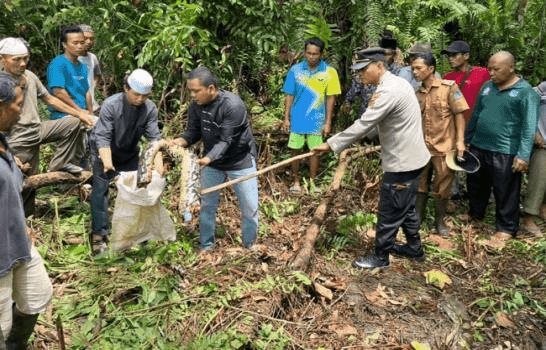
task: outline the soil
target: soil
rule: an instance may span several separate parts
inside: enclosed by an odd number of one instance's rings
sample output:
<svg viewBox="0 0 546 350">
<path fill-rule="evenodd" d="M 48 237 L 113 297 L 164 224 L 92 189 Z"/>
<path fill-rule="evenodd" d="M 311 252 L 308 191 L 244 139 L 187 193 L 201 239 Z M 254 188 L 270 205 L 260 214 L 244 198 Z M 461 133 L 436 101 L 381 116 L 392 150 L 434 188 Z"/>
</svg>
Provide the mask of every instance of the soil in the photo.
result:
<svg viewBox="0 0 546 350">
<path fill-rule="evenodd" d="M 502 250 L 486 241 L 495 229 L 487 225 L 464 224 L 461 217 L 465 210 L 463 201 L 454 203 L 456 211 L 449 219 L 451 234 L 447 240 L 430 234 L 424 225 L 422 236 L 426 244 L 427 260 L 421 263 L 391 256 L 389 268 L 364 271 L 351 268 L 351 261 L 358 256 L 372 252 L 374 228 L 365 228 L 355 233 L 356 241 L 333 253 L 326 237 L 333 235 L 340 215 L 358 212 L 375 212 L 378 198 L 378 176 L 367 177 L 353 172 L 352 176 L 368 185 L 361 187 L 344 186 L 337 194 L 329 210 L 330 214 L 306 273 L 314 283 L 302 291 L 284 295 L 256 290 L 226 307 L 206 326 L 209 333 L 228 328 L 242 314 L 253 315 L 254 324 L 237 326 L 241 332 L 254 337 L 261 322 L 268 322 L 283 329 L 291 339 L 288 349 L 421 349 L 420 345 L 435 349 L 510 349 L 533 350 L 546 349 L 546 319 L 527 304 L 509 310 L 504 302 L 511 300 L 510 293 L 516 289 L 524 292 L 527 298 L 546 304 L 546 273 L 544 263 L 536 262 L 531 255 L 510 248 L 511 242 Z M 261 177 L 261 201 L 274 200 L 278 202 L 289 200 L 300 203 L 298 214 L 286 215 L 278 220 L 261 215 L 261 223 L 267 225 L 267 234 L 262 236 L 253 250 L 244 250 L 238 242 L 240 213 L 233 190 L 222 191 L 218 222 L 225 232 L 212 251 L 201 255 L 201 260 L 187 271 L 189 284 L 200 283 L 199 271 L 212 268 L 220 286 L 233 286 L 244 281 L 258 281 L 267 275 L 290 274 L 289 262 L 297 251 L 320 197 L 308 195 L 292 196 L 288 194 L 288 177 L 286 172 Z M 438 269 L 452 280 L 443 289 L 428 283 L 423 273 Z M 196 314 L 195 319 L 182 325 L 188 341 L 203 329 Z M 531 245 L 538 242 L 539 238 L 522 235 L 516 240 Z M 37 343 L 45 344 L 47 330 L 38 334 Z M 485 297 L 492 301 L 489 307 L 480 304 Z M 237 265 L 228 264 L 237 259 Z"/>
</svg>

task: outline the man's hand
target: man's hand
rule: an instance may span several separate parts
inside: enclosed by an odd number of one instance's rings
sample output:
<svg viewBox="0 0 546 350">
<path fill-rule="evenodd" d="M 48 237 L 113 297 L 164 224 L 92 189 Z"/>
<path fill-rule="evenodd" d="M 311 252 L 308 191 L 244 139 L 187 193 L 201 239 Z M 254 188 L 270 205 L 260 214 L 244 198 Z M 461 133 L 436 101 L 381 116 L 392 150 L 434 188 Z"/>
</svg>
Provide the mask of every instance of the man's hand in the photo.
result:
<svg viewBox="0 0 546 350">
<path fill-rule="evenodd" d="M 312 149 L 312 152 L 316 154 L 327 152 L 331 150 L 331 149 L 328 143 L 325 142 L 318 146 Z"/>
<path fill-rule="evenodd" d="M 197 162 L 201 167 L 204 167 L 211 163 L 211 159 L 205 156 L 205 157 L 198 159 Z"/>
<path fill-rule="evenodd" d="M 457 155 L 458 159 L 460 160 L 464 159 L 464 156 L 465 146 L 463 141 L 456 143 Z"/>
<path fill-rule="evenodd" d="M 526 171 L 528 167 L 528 163 L 516 157 L 515 156 L 513 162 L 512 167 L 512 171 L 515 172 L 524 172 Z"/>
<path fill-rule="evenodd" d="M 331 132 L 331 125 L 328 123 L 326 123 L 323 128 L 322 133 L 323 137 L 327 137 Z"/>
<path fill-rule="evenodd" d="M 103 170 L 105 174 L 111 171 L 115 171 L 112 160 L 112 156 L 111 149 L 108 147 L 98 148 L 99 155 L 103 164 Z"/>
<path fill-rule="evenodd" d="M 14 159 L 17 166 L 20 170 L 20 171 L 24 173 L 28 172 L 31 168 L 30 164 L 28 163 L 23 163 L 18 157 L 14 156 Z"/>
<path fill-rule="evenodd" d="M 78 116 L 79 118 L 86 127 L 91 128 L 95 125 L 95 117 L 93 114 L 89 114 L 88 111 L 82 111 Z"/>
<path fill-rule="evenodd" d="M 174 146 L 186 147 L 188 146 L 188 142 L 183 138 L 179 137 L 174 139 L 168 140 L 168 147 L 176 147 Z"/>
<path fill-rule="evenodd" d="M 350 103 L 346 102 L 344 102 L 341 107 L 340 109 L 342 113 L 348 114 L 350 113 L 352 108 Z"/>
<path fill-rule="evenodd" d="M 31 227 L 27 226 L 26 227 L 27 234 L 33 245 L 35 242 L 36 234 L 35 232 Z"/>
<path fill-rule="evenodd" d="M 286 119 L 285 117 L 284 123 L 283 121 L 282 128 L 281 126 L 283 132 L 288 133 L 290 130 L 290 119 Z"/>
<path fill-rule="evenodd" d="M 534 143 L 539 147 L 544 147 L 544 140 L 538 131 L 535 134 Z"/>
</svg>

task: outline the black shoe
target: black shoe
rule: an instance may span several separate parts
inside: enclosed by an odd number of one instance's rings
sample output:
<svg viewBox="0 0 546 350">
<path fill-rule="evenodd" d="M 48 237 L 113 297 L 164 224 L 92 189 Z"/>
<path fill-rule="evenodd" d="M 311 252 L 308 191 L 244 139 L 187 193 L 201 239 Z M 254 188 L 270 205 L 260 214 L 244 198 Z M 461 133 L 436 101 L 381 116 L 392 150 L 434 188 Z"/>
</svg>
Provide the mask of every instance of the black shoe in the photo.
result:
<svg viewBox="0 0 546 350">
<path fill-rule="evenodd" d="M 99 235 L 91 234 L 89 237 L 91 245 L 91 252 L 93 256 L 99 255 L 102 254 L 108 250 L 107 242 L 107 238 L 101 236 L 99 239 Z"/>
<path fill-rule="evenodd" d="M 73 175 L 79 176 L 83 171 L 83 170 L 80 166 L 74 165 L 76 164 L 66 163 L 60 170 L 60 171 L 67 172 Z"/>
<path fill-rule="evenodd" d="M 371 256 L 361 257 L 358 258 L 352 262 L 352 266 L 358 268 L 363 268 L 361 269 L 367 268 L 388 267 L 389 265 L 389 261 L 388 257 L 384 258 L 379 257 L 375 255 L 369 255 Z"/>
<path fill-rule="evenodd" d="M 425 254 L 422 248 L 419 248 L 419 250 L 416 250 L 412 248 L 406 244 L 407 245 L 394 245 L 392 249 L 391 248 L 391 252 L 395 255 L 412 259 L 418 262 L 423 262 L 426 258 Z"/>
</svg>

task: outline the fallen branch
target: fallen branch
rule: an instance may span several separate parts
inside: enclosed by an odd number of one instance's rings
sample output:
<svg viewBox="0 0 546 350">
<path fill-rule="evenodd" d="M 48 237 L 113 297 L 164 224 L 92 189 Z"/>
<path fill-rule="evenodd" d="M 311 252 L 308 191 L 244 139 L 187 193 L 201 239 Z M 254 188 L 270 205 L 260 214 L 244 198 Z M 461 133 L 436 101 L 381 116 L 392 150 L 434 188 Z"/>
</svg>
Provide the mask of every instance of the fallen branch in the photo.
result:
<svg viewBox="0 0 546 350">
<path fill-rule="evenodd" d="M 23 189 L 37 189 L 45 186 L 64 183 L 85 183 L 92 177 L 92 173 L 88 171 L 84 171 L 78 176 L 65 172 L 55 171 L 57 172 L 51 172 L 30 176 L 24 180 L 23 185 Z"/>
<path fill-rule="evenodd" d="M 308 266 L 311 254 L 320 231 L 320 227 L 325 219 L 329 205 L 335 192 L 338 191 L 341 186 L 341 182 L 348 163 L 353 159 L 360 156 L 378 151 L 380 150 L 380 146 L 372 146 L 360 150 L 349 158 L 346 154 L 355 149 L 348 149 L 342 152 L 341 151 L 338 167 L 337 167 L 332 181 L 315 212 L 310 225 L 307 229 L 304 238 L 302 246 L 296 254 L 291 260 L 290 267 L 296 270 L 306 270 Z"/>
</svg>

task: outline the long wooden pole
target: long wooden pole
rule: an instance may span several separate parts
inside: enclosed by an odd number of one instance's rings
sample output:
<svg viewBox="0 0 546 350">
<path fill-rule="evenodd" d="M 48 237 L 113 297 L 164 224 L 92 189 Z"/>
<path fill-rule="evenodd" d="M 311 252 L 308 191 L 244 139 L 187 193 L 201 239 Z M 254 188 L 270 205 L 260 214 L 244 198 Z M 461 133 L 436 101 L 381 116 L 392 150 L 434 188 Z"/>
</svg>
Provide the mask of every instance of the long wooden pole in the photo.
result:
<svg viewBox="0 0 546 350">
<path fill-rule="evenodd" d="M 232 180 L 223 183 L 219 185 L 200 190 L 200 194 L 203 195 L 214 192 L 233 185 L 247 180 L 273 170 L 287 165 L 295 161 L 301 160 L 310 157 L 315 153 L 312 152 L 308 152 L 303 154 L 295 156 L 280 162 L 259 170 L 251 174 Z"/>
</svg>

